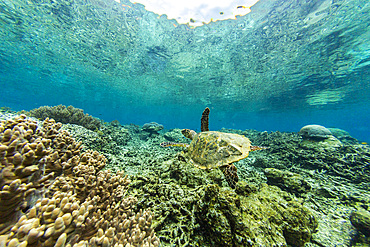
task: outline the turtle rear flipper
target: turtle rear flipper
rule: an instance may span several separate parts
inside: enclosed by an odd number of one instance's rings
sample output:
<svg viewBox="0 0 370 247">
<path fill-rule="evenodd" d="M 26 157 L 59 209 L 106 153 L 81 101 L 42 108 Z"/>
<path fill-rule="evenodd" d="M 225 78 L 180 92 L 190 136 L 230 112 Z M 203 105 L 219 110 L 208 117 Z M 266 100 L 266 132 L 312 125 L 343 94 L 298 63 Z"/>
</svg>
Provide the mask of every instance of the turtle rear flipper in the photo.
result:
<svg viewBox="0 0 370 247">
<path fill-rule="evenodd" d="M 185 148 L 189 146 L 189 144 L 183 143 L 167 142 L 162 142 L 160 145 L 163 147 L 185 147 Z"/>
<path fill-rule="evenodd" d="M 237 181 L 238 183 L 239 178 L 237 174 L 237 169 L 234 164 L 229 164 L 229 165 L 221 167 L 220 168 L 224 175 L 229 185 L 232 189 L 235 189 L 236 185 Z"/>
<path fill-rule="evenodd" d="M 207 107 L 206 107 L 202 114 L 201 121 L 201 132 L 208 131 L 209 131 L 209 117 L 210 109 Z"/>
<path fill-rule="evenodd" d="M 251 150 L 249 151 L 254 151 L 267 149 L 270 147 L 256 146 L 250 146 L 250 148 Z"/>
</svg>

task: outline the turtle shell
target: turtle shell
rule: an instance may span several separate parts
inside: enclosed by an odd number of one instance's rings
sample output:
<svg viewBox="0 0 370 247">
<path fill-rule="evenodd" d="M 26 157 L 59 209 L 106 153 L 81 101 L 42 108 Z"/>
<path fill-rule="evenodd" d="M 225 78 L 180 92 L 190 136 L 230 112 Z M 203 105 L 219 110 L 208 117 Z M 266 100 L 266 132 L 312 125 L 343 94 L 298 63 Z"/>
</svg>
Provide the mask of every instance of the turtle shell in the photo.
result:
<svg viewBox="0 0 370 247">
<path fill-rule="evenodd" d="M 229 133 L 225 133 L 216 131 L 206 131 L 198 134 L 194 137 L 190 145 L 185 154 L 185 158 L 192 164 L 197 167 L 201 169 L 210 169 L 217 168 L 223 166 L 229 165 L 231 163 L 238 161 L 247 157 L 251 148 L 251 144 L 250 140 L 246 137 L 241 135 Z"/>
</svg>

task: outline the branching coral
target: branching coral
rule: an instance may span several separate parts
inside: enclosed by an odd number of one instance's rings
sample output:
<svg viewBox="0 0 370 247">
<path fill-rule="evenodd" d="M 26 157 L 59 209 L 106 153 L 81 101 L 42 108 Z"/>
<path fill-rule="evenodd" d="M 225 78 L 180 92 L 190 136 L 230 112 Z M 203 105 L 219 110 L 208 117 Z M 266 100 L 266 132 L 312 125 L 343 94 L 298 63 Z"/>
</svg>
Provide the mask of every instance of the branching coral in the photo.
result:
<svg viewBox="0 0 370 247">
<path fill-rule="evenodd" d="M 13 120 L 3 121 L 0 126 L 0 159 L 1 163 L 0 184 L 1 188 L 0 195 L 0 233 L 3 231 L 17 219 L 21 211 L 32 205 L 32 200 L 38 194 L 37 189 L 43 185 L 41 184 L 54 175 L 43 172 L 44 168 L 53 158 L 53 154 L 51 146 L 55 132 L 60 125 L 56 125 L 54 129 L 48 129 L 48 119 L 45 123 L 46 129 L 38 130 L 36 122 L 24 120 L 26 116 L 22 115 Z M 58 154 L 57 149 L 54 154 Z"/>
<path fill-rule="evenodd" d="M 2 188 L 0 192 L 0 217 L 1 241 L 7 242 L 7 246 L 159 246 L 159 240 L 156 236 L 151 226 L 152 218 L 150 211 L 142 211 L 134 212 L 132 208 L 137 202 L 137 198 L 125 196 L 130 179 L 121 172 L 113 174 L 108 170 L 102 170 L 107 162 L 104 156 L 95 151 L 88 151 L 81 154 L 81 143 L 77 143 L 66 131 L 60 130 L 61 124 L 49 119 L 44 120 L 42 127 L 38 127 L 36 122 L 26 119 L 25 114 L 13 120 L 2 121 L 0 127 L 0 159 L 1 163 L 0 182 Z"/>
<path fill-rule="evenodd" d="M 67 107 L 63 105 L 53 106 L 55 107 L 46 106 L 42 106 L 36 109 L 31 110 L 30 112 L 26 114 L 39 119 L 43 120 L 47 118 L 52 118 L 57 122 L 75 124 L 80 125 L 88 129 L 93 130 L 99 129 L 101 124 L 99 120 L 89 115 L 84 113 L 82 109 L 76 108 L 72 106 Z"/>
</svg>

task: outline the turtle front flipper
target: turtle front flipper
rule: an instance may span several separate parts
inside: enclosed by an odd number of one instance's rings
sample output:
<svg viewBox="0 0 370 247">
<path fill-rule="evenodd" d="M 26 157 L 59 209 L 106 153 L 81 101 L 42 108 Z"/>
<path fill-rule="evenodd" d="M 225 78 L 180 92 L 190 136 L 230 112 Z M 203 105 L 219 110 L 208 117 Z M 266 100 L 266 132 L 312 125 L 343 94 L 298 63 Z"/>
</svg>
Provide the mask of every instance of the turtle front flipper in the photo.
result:
<svg viewBox="0 0 370 247">
<path fill-rule="evenodd" d="M 159 144 L 163 147 L 183 147 L 187 148 L 189 145 L 190 144 L 183 143 L 167 142 L 163 142 Z"/>
<path fill-rule="evenodd" d="M 208 131 L 209 131 L 209 117 L 210 109 L 207 107 L 206 107 L 202 114 L 201 121 L 201 132 Z"/>
<path fill-rule="evenodd" d="M 239 179 L 237 173 L 237 169 L 234 164 L 229 164 L 229 165 L 221 167 L 220 168 L 224 175 L 229 185 L 232 189 L 235 189 L 236 185 Z"/>
</svg>

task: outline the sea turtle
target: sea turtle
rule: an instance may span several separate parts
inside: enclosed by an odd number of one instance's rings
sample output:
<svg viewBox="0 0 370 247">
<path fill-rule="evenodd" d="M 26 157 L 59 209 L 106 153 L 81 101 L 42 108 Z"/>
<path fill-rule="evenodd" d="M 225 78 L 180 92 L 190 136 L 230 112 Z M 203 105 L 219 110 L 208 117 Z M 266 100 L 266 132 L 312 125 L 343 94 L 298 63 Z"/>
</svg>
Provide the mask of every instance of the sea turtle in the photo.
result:
<svg viewBox="0 0 370 247">
<path fill-rule="evenodd" d="M 192 140 L 190 144 L 183 143 L 165 142 L 159 144 L 164 147 L 177 146 L 182 147 L 186 147 L 187 151 L 183 153 L 184 158 L 193 165 L 201 169 L 207 169 L 220 168 L 224 174 L 228 183 L 231 188 L 235 188 L 235 186 L 238 181 L 237 168 L 232 164 L 235 162 L 245 158 L 248 156 L 250 151 L 266 149 L 266 147 L 252 146 L 250 141 L 246 136 L 231 133 L 227 133 L 216 131 L 209 131 L 208 123 L 210 110 L 208 106 L 203 112 L 201 119 L 201 132 L 197 134 L 194 130 L 184 129 L 181 131 L 184 136 Z"/>
</svg>

